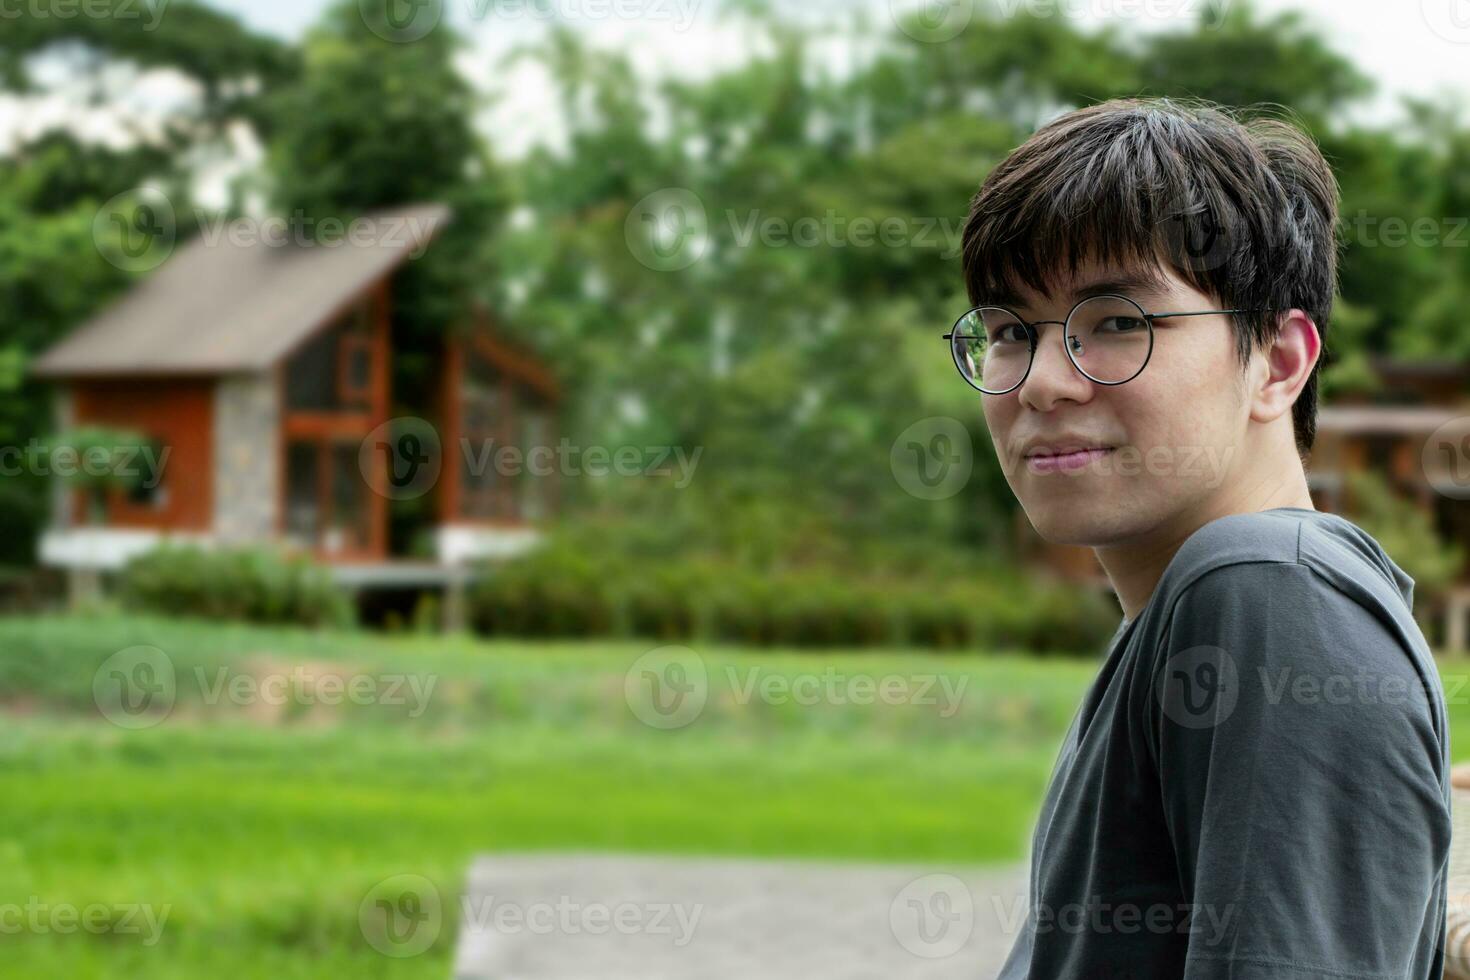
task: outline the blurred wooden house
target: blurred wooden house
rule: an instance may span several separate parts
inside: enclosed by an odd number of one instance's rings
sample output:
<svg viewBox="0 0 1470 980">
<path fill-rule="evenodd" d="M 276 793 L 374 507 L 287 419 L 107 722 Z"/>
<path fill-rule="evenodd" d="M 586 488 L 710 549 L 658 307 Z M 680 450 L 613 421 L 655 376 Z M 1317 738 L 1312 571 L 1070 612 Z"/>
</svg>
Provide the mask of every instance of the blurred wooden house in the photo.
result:
<svg viewBox="0 0 1470 980">
<path fill-rule="evenodd" d="M 1337 397 L 1319 409 L 1316 440 L 1308 465 L 1309 488 L 1316 508 L 1352 519 L 1360 512 L 1352 493 L 1351 476 L 1361 472 L 1378 473 L 1398 496 L 1414 502 L 1428 514 L 1441 539 L 1462 544 L 1470 556 L 1470 364 L 1377 359 L 1371 365 L 1377 388 L 1373 393 Z M 1090 548 L 1052 545 L 1040 540 L 1019 511 L 1017 533 L 1023 548 L 1036 564 L 1077 583 L 1106 589 L 1108 585 Z M 1469 559 L 1445 598 L 1442 645 L 1451 650 L 1470 650 L 1470 563 Z M 1459 435 L 1453 446 L 1443 438 L 1448 428 Z M 1429 445 L 1436 438 L 1445 445 Z"/>
<path fill-rule="evenodd" d="M 446 207 L 430 205 L 371 215 L 374 233 L 323 245 L 268 243 L 263 236 L 198 236 L 123 298 L 39 357 L 33 372 L 57 384 L 57 429 L 63 433 L 89 428 L 134 433 L 170 454 L 160 480 L 144 489 L 112 492 L 100 510 L 86 507 L 75 489 L 58 484 L 53 523 L 40 544 L 43 564 L 91 573 L 112 570 L 165 541 L 221 545 L 276 544 L 311 554 L 332 566 L 341 581 L 358 585 L 440 585 L 479 557 L 512 555 L 534 544 L 537 522 L 552 506 L 555 480 L 501 472 L 475 442 L 494 439 L 494 447 L 551 444 L 558 385 L 535 359 L 494 334 L 486 315 L 470 311 L 453 335 L 432 349 L 404 351 L 395 346 L 396 282 L 403 265 L 422 253 L 451 218 Z M 429 431 L 413 435 L 435 477 L 406 489 L 397 478 L 394 415 L 412 415 Z M 401 405 L 392 389 L 396 358 L 408 353 L 428 360 L 437 382 L 424 404 Z"/>
</svg>

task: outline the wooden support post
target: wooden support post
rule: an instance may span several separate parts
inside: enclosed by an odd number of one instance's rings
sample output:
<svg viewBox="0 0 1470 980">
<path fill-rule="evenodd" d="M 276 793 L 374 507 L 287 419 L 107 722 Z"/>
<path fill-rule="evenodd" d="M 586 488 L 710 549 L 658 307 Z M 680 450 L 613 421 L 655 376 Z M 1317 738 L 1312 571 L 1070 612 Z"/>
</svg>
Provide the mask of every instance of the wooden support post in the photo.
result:
<svg viewBox="0 0 1470 980">
<path fill-rule="evenodd" d="M 467 573 L 462 569 L 456 569 L 455 573 L 451 575 L 445 586 L 445 591 L 442 609 L 443 629 L 446 634 L 454 634 L 466 632 L 468 628 L 467 601 Z"/>
<path fill-rule="evenodd" d="M 1462 654 L 1470 650 L 1470 644 L 1467 644 L 1467 619 L 1470 619 L 1470 590 L 1458 589 L 1450 592 L 1446 602 L 1446 651 L 1452 654 Z"/>
<path fill-rule="evenodd" d="M 102 597 L 101 573 L 95 568 L 78 568 L 70 568 L 67 575 L 69 605 L 73 612 L 95 607 Z"/>
</svg>

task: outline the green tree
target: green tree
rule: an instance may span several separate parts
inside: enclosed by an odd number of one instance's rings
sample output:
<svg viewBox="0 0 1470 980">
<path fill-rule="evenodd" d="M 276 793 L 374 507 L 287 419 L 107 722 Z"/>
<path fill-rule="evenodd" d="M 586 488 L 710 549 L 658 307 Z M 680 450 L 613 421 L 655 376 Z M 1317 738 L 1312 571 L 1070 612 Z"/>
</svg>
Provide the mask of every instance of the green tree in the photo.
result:
<svg viewBox="0 0 1470 980">
<path fill-rule="evenodd" d="M 201 98 L 181 105 L 159 132 L 139 133 L 123 148 L 94 144 L 63 128 L 44 132 L 0 158 L 0 316 L 7 325 L 0 339 L 0 445 L 17 446 L 53 430 L 51 391 L 28 376 L 31 359 L 110 300 L 132 281 L 128 274 L 104 260 L 93 223 L 105 203 L 150 181 L 166 189 L 179 215 L 188 215 L 191 166 L 218 154 L 232 125 L 262 125 L 262 93 L 294 76 L 295 55 L 287 45 L 249 33 L 235 18 L 188 0 L 174 1 L 154 24 L 140 5 L 109 1 L 121 14 L 130 10 L 141 16 L 58 17 L 30 8 L 6 19 L 0 38 L 0 78 L 8 94 L 24 97 L 40 94 L 37 67 L 64 65 L 73 78 L 90 82 L 90 103 L 129 118 L 115 79 L 153 69 L 170 68 L 196 84 Z M 28 563 L 47 509 L 47 482 L 35 472 L 0 475 L 0 563 Z"/>
</svg>

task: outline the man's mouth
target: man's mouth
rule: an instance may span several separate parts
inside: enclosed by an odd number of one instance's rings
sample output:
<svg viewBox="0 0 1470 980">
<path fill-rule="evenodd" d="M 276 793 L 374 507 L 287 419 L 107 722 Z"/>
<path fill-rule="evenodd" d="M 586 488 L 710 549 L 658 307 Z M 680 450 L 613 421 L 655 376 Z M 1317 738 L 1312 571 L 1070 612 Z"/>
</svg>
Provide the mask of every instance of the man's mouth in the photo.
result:
<svg viewBox="0 0 1470 980">
<path fill-rule="evenodd" d="M 1090 447 L 1053 452 L 1049 450 L 1039 450 L 1026 456 L 1027 468 L 1034 473 L 1075 472 L 1113 452 L 1113 447 Z"/>
</svg>

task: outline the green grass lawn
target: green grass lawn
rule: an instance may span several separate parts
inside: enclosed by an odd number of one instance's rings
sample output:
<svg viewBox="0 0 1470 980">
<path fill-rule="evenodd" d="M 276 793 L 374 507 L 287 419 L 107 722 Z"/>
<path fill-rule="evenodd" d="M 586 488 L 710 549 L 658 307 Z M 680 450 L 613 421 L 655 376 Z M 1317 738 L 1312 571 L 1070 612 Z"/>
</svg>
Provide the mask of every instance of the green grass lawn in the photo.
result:
<svg viewBox="0 0 1470 980">
<path fill-rule="evenodd" d="M 937 656 L 900 651 L 809 654 L 700 648 L 710 679 L 710 703 L 692 725 L 668 732 L 648 727 L 630 710 L 623 689 L 629 667 L 654 644 L 535 644 L 381 638 L 103 618 L 84 620 L 0 620 L 0 701 L 8 735 L 0 754 L 0 902 L 116 908 L 143 903 L 170 911 L 156 946 L 132 935 L 24 931 L 0 936 L 6 975 L 84 977 L 448 977 L 453 945 L 452 918 L 431 950 L 411 959 L 383 956 L 364 939 L 357 912 L 376 882 L 401 873 L 427 876 L 451 901 L 473 854 L 498 850 L 603 850 L 969 863 L 1019 860 L 1061 736 L 1094 669 L 1093 663 L 997 656 Z M 197 679 L 268 677 L 302 663 L 355 676 L 413 675 L 436 683 L 423 713 L 381 704 L 327 708 L 300 703 L 262 711 L 259 704 L 205 703 Z M 117 727 L 98 714 L 92 677 L 110 654 L 141 643 L 166 651 L 178 679 L 177 702 L 166 721 L 137 731 Z M 963 693 L 952 714 L 927 704 L 740 703 L 741 685 L 823 676 L 846 680 L 940 677 Z M 1469 688 L 1451 704 L 1456 744 L 1470 746 Z"/>
<path fill-rule="evenodd" d="M 0 760 L 0 897 L 49 906 L 170 906 L 160 942 L 147 948 L 139 936 L 34 933 L 0 936 L 7 970 L 15 975 L 86 977 L 448 977 L 453 929 L 425 954 L 400 960 L 379 954 L 363 938 L 357 911 L 375 883 L 397 874 L 424 875 L 452 897 L 473 854 L 499 850 L 602 850 L 970 863 L 1018 859 L 1059 741 L 1093 668 L 1085 662 L 879 652 L 812 654 L 701 648 L 710 676 L 710 704 L 689 726 L 666 732 L 640 723 L 624 699 L 624 676 L 651 644 L 533 644 L 379 638 L 107 618 L 0 621 L 0 692 L 8 733 Z M 285 672 L 299 662 L 372 678 L 408 672 L 437 682 L 427 709 L 414 719 L 403 706 L 287 707 L 271 718 L 252 705 L 202 703 L 197 681 Z M 178 703 L 164 722 L 138 731 L 119 728 L 98 715 L 92 676 L 112 653 L 142 643 L 166 651 L 178 676 Z M 947 718 L 940 705 L 739 703 L 742 685 L 811 677 L 904 679 L 916 684 L 940 675 L 963 695 Z"/>
</svg>

